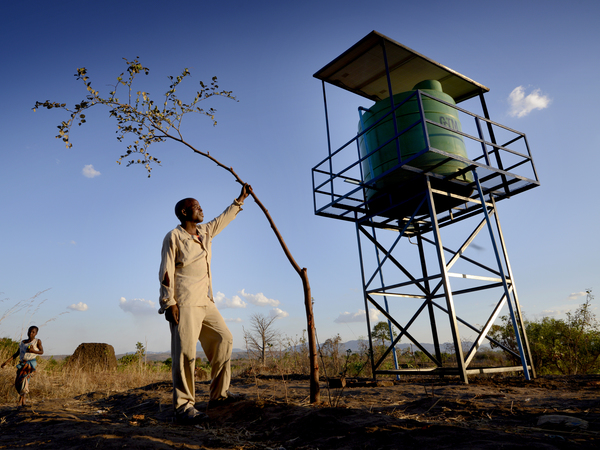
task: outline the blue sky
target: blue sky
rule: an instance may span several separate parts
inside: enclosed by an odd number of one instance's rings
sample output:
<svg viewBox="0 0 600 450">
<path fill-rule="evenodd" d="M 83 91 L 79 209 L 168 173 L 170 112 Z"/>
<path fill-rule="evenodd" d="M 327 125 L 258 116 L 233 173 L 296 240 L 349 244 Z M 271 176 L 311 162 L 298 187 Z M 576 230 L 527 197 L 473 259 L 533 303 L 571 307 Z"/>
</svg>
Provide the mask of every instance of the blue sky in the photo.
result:
<svg viewBox="0 0 600 450">
<path fill-rule="evenodd" d="M 184 89 L 191 93 L 199 81 L 218 76 L 221 88 L 232 90 L 239 102 L 216 98 L 205 105 L 217 108 L 217 127 L 201 116 L 187 119 L 184 138 L 235 169 L 268 208 L 299 265 L 308 269 L 320 342 L 339 333 L 344 341 L 366 335 L 356 236 L 353 225 L 313 215 L 311 169 L 328 154 L 321 86 L 311 75 L 371 31 L 377 31 L 491 88 L 485 98 L 493 120 L 527 134 L 542 186 L 498 205 L 523 310 L 529 318 L 561 314 L 583 302 L 582 291 L 600 286 L 597 185 L 594 167 L 600 164 L 600 148 L 595 135 L 599 97 L 594 75 L 600 72 L 600 33 L 597 26 L 600 4 L 590 1 L 553 2 L 539 1 L 457 1 L 405 2 L 399 1 L 209 2 L 109 1 L 36 1 L 3 3 L 0 21 L 1 52 L 0 77 L 3 112 L 0 124 L 0 236 L 0 314 L 43 291 L 30 305 L 0 321 L 0 335 L 20 339 L 29 324 L 43 324 L 39 335 L 48 354 L 71 354 L 80 342 L 108 342 L 119 353 L 134 351 L 136 341 L 146 343 L 149 351 L 169 350 L 168 325 L 157 310 L 160 245 L 165 234 L 177 224 L 172 207 L 181 197 L 197 197 L 208 219 L 218 215 L 240 192 L 230 175 L 182 146 L 169 143 L 157 145 L 153 152 L 162 162 L 148 179 L 142 166 L 123 167 L 115 163 L 126 147 L 115 140 L 115 125 L 100 107 L 87 114 L 88 123 L 71 132 L 71 150 L 54 138 L 59 123 L 67 117 L 59 110 L 32 112 L 35 101 L 53 100 L 72 105 L 86 95 L 73 75 L 78 67 L 86 67 L 95 87 L 105 93 L 125 67 L 122 59 L 139 57 L 151 74 L 140 79 L 140 89 L 157 96 L 168 89 L 168 77 L 189 68 L 193 75 Z M 281 313 L 276 326 L 292 340 L 300 336 L 305 326 L 302 287 L 258 207 L 249 200 L 240 216 L 214 241 L 213 274 L 218 303 L 234 335 L 234 347 L 244 347 L 243 332 L 252 314 Z M 329 88 L 328 94 L 339 110 L 353 106 L 332 123 L 333 141 L 341 144 L 356 131 L 357 113 L 353 101 Z"/>
</svg>

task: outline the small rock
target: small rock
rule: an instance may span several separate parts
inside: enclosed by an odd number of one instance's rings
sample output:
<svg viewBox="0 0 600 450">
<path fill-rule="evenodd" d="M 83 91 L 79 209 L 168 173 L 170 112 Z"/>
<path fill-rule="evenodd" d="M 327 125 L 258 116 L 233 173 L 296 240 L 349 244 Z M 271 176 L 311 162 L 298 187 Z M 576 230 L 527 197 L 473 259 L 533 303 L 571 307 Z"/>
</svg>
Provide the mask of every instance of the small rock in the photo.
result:
<svg viewBox="0 0 600 450">
<path fill-rule="evenodd" d="M 539 426 L 551 424 L 565 427 L 570 428 L 575 428 L 588 429 L 588 422 L 584 420 L 575 417 L 563 415 L 547 415 L 539 417 L 537 424 Z"/>
<path fill-rule="evenodd" d="M 346 386 L 346 381 L 345 377 L 342 377 L 338 378 L 333 378 L 329 379 L 329 387 L 333 389 L 340 388 L 342 388 Z"/>
</svg>

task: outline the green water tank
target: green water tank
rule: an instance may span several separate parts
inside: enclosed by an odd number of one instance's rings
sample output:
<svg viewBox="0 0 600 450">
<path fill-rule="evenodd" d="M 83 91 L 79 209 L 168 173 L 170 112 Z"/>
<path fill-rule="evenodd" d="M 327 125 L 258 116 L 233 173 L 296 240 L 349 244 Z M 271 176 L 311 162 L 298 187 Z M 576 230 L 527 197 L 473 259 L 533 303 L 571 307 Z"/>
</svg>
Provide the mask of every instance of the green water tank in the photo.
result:
<svg viewBox="0 0 600 450">
<path fill-rule="evenodd" d="M 364 181 L 368 181 L 388 170 L 398 165 L 398 158 L 396 140 L 392 141 L 363 161 L 362 165 Z M 458 134 L 431 124 L 426 124 L 431 147 L 467 158 L 467 153 L 462 136 Z M 377 125 L 359 138 L 359 145 L 361 158 L 395 136 L 393 117 L 391 113 Z M 426 118 L 453 130 L 462 131 L 457 110 L 430 98 L 422 96 L 423 107 Z M 446 176 L 463 168 L 467 165 L 459 161 L 451 160 L 438 167 L 432 168 L 446 157 L 430 151 L 408 163 L 409 165 Z M 426 145 L 421 123 L 419 123 L 398 138 L 402 161 L 423 150 Z M 451 104 L 455 104 L 452 97 L 444 93 L 440 82 L 436 80 L 426 80 L 415 85 L 413 90 L 393 95 L 395 107 L 401 103 L 418 89 L 427 94 Z M 420 119 L 417 95 L 396 109 L 396 120 L 398 132 L 408 127 Z M 390 111 L 391 107 L 389 98 L 378 102 L 363 114 L 359 126 L 359 132 L 372 125 Z M 403 171 L 396 171 L 383 178 L 376 185 L 376 190 L 370 189 L 366 192 L 368 200 L 380 190 L 390 190 L 396 185 L 405 181 L 410 175 Z M 471 172 L 455 178 L 460 181 L 473 182 Z"/>
</svg>

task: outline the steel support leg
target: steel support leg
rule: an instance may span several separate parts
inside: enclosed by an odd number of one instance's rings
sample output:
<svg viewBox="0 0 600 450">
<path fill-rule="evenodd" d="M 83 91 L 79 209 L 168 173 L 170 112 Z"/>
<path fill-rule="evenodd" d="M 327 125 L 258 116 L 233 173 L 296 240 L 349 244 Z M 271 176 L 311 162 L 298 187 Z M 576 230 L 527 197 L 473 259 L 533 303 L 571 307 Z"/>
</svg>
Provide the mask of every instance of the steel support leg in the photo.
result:
<svg viewBox="0 0 600 450">
<path fill-rule="evenodd" d="M 426 177 L 427 191 L 427 197 L 430 213 L 431 222 L 433 226 L 433 232 L 443 286 L 445 295 L 453 341 L 455 349 L 455 354 L 457 362 L 459 375 L 461 379 L 464 383 L 468 383 L 468 381 L 462 346 L 458 329 L 458 325 L 449 278 L 446 266 L 444 251 L 441 239 L 440 232 L 430 180 Z"/>
<path fill-rule="evenodd" d="M 373 379 L 376 380 L 375 365 L 374 353 L 371 332 L 371 328 L 369 310 L 369 302 L 367 296 L 367 289 L 365 275 L 365 270 L 363 260 L 360 232 L 360 227 L 358 221 L 355 221 L 356 228 L 357 242 L 358 246 L 362 280 L 364 301 L 367 326 L 369 343 L 369 348 Z"/>
<path fill-rule="evenodd" d="M 496 258 L 502 281 L 512 322 L 519 353 L 524 373 L 526 380 L 530 380 L 530 376 L 521 338 L 521 330 L 516 318 L 511 294 L 511 290 L 514 290 L 514 285 L 509 289 L 505 272 L 500 256 L 493 231 L 491 222 L 483 193 L 476 170 L 473 170 L 472 172 L 482 205 L 491 241 Z"/>
<path fill-rule="evenodd" d="M 430 283 L 429 283 L 427 267 L 423 245 L 423 241 L 421 235 L 417 234 L 417 245 L 418 245 L 424 283 L 427 293 L 427 299 L 426 299 L 431 328 L 433 343 L 434 341 L 434 350 L 438 361 L 442 361 L 441 351 L 439 338 L 435 319 L 431 293 Z"/>
<path fill-rule="evenodd" d="M 508 275 L 510 277 L 515 304 L 516 316 L 523 334 L 523 339 L 524 349 L 527 359 L 529 362 L 531 374 L 532 378 L 536 378 L 536 374 L 533 362 L 532 354 L 530 348 L 525 327 L 525 325 L 521 311 L 520 304 L 518 297 L 515 281 L 511 266 L 509 261 L 508 254 L 501 227 L 494 199 L 492 196 L 491 200 L 495 213 L 495 220 L 498 232 L 499 239 L 507 269 Z"/>
</svg>

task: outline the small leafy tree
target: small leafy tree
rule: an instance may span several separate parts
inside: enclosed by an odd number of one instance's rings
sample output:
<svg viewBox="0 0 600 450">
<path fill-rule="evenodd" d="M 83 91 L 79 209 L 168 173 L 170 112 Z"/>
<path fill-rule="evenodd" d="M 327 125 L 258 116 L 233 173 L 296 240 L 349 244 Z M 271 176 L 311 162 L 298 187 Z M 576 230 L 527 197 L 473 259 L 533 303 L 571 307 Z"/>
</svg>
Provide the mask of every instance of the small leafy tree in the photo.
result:
<svg viewBox="0 0 600 450">
<path fill-rule="evenodd" d="M 145 358 L 146 354 L 146 349 L 143 343 L 141 342 L 137 342 L 136 345 L 136 353 L 139 357 L 141 359 Z"/>
<path fill-rule="evenodd" d="M 146 363 L 146 348 L 142 342 L 137 342 L 136 345 L 136 353 L 139 365 L 141 366 Z"/>
<path fill-rule="evenodd" d="M 70 109 L 65 103 L 52 101 L 36 102 L 34 108 L 59 109 L 66 111 L 71 116 L 58 125 L 59 132 L 56 137 L 62 140 L 67 148 L 71 148 L 70 132 L 75 123 L 80 126 L 86 122 L 86 113 L 89 109 L 99 105 L 108 107 L 110 116 L 117 120 L 117 139 L 121 142 L 131 135 L 132 139 L 126 148 L 126 152 L 116 161 L 120 164 L 124 162 L 128 165 L 143 165 L 150 176 L 153 165 L 161 163 L 150 152 L 150 146 L 156 142 L 175 141 L 187 147 L 197 154 L 206 157 L 218 166 L 231 174 L 238 183 L 245 184 L 232 167 L 225 165 L 208 152 L 197 149 L 184 139 L 182 132 L 183 117 L 193 113 L 205 115 L 216 125 L 215 108 L 204 109 L 199 106 L 200 102 L 215 96 L 219 96 L 236 100 L 231 91 L 219 89 L 217 78 L 213 77 L 210 84 L 200 83 L 200 89 L 191 101 L 183 102 L 177 95 L 177 89 L 184 80 L 191 75 L 187 68 L 177 77 L 169 77 L 171 84 L 162 98 L 155 102 L 148 92 L 134 90 L 133 85 L 136 76 L 141 73 L 149 74 L 149 69 L 141 64 L 137 58 L 132 61 L 125 59 L 127 70 L 117 77 L 117 82 L 105 98 L 92 85 L 86 69 L 77 68 L 76 80 L 83 82 L 88 93 L 85 99 Z M 260 201 L 255 193 L 251 192 L 252 197 L 266 217 L 288 260 L 301 279 L 303 287 L 306 312 L 311 370 L 310 390 L 311 403 L 319 402 L 319 375 L 311 292 L 306 268 L 301 268 L 293 257 L 268 211 Z M 126 91 L 124 100 L 117 97 L 117 91 L 123 85 Z"/>
<path fill-rule="evenodd" d="M 137 341 L 136 345 L 136 349 L 135 353 L 123 355 L 119 360 L 122 365 L 126 365 L 137 364 L 141 366 L 145 361 L 146 349 L 143 343 Z"/>
<path fill-rule="evenodd" d="M 374 339 L 381 341 L 381 347 L 385 346 L 385 341 L 391 342 L 392 340 L 390 333 L 390 327 L 388 323 L 384 321 L 381 321 L 374 325 L 372 330 L 371 335 Z M 394 339 L 397 335 L 394 330 Z"/>
</svg>

